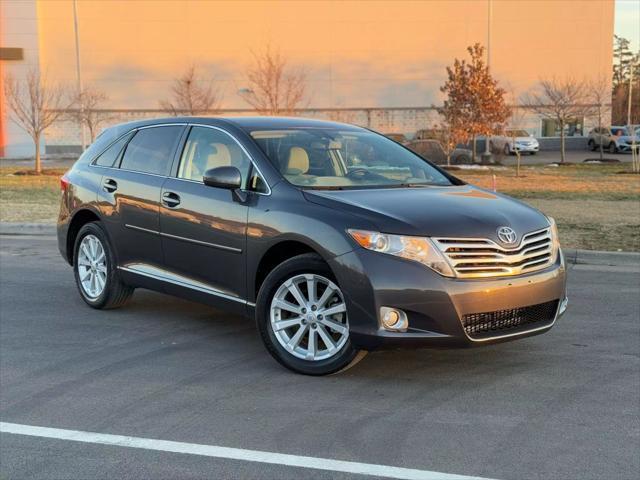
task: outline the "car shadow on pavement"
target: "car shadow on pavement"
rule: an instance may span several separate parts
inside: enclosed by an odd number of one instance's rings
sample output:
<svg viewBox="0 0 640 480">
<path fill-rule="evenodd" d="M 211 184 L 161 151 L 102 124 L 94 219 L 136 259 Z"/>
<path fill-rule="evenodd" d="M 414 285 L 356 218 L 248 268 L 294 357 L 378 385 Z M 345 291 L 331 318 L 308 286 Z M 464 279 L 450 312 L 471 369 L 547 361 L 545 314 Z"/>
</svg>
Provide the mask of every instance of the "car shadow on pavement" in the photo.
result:
<svg viewBox="0 0 640 480">
<path fill-rule="evenodd" d="M 144 290 L 138 290 L 128 305 L 122 309 L 110 312 L 115 321 L 136 322 L 140 328 L 152 327 L 177 329 L 184 335 L 188 334 L 192 342 L 209 342 L 212 352 L 221 352 L 219 342 L 223 342 L 225 351 L 234 350 L 232 357 L 241 356 L 245 358 L 244 367 L 251 368 L 254 362 L 248 362 L 245 354 L 254 355 L 260 369 L 269 371 L 269 375 L 281 375 L 300 379 L 305 378 L 281 367 L 272 359 L 263 347 L 253 320 L 217 310 L 208 306 Z M 428 378 L 432 380 L 442 377 L 451 382 L 453 374 L 459 380 L 469 377 L 477 378 L 485 374 L 494 375 L 496 368 L 513 370 L 536 367 L 537 347 L 531 348 L 536 337 L 512 343 L 502 344 L 465 349 L 432 349 L 390 350 L 369 352 L 361 361 L 346 371 L 327 377 L 332 379 L 347 378 L 351 381 L 355 378 L 383 380 L 386 378 L 396 380 L 403 378 L 409 379 Z M 214 365 L 220 360 L 216 354 L 211 360 Z"/>
</svg>

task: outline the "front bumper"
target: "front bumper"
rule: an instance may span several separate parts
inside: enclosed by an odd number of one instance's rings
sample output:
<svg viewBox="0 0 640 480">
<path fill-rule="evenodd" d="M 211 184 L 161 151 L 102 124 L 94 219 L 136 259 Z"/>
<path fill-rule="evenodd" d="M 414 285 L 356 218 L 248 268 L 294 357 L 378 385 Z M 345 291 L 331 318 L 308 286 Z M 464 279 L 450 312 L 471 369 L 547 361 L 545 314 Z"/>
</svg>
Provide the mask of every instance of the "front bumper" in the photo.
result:
<svg viewBox="0 0 640 480">
<path fill-rule="evenodd" d="M 618 151 L 623 153 L 632 152 L 633 145 L 632 144 L 622 143 L 618 143 L 617 142 L 616 147 Z M 636 143 L 635 145 L 635 149 L 636 151 L 640 151 L 640 143 Z"/>
<path fill-rule="evenodd" d="M 516 144 L 514 148 L 514 152 L 516 149 L 517 151 L 526 153 L 537 152 L 539 151 L 539 145 L 534 145 L 536 144 L 530 145 L 518 145 Z"/>
<path fill-rule="evenodd" d="M 362 249 L 357 249 L 333 259 L 330 263 L 344 294 L 349 313 L 350 335 L 355 347 L 366 350 L 401 347 L 461 347 L 502 342 L 546 332 L 566 310 L 566 270 L 562 254 L 558 255 L 556 262 L 545 269 L 528 274 L 510 277 L 464 280 L 443 277 L 420 264 L 395 257 Z M 468 334 L 463 325 L 463 317 L 511 311 L 556 302 L 550 317 L 517 328 L 492 331 L 480 337 Z M 382 306 L 400 309 L 408 315 L 409 327 L 405 332 L 388 331 L 381 327 L 379 313 Z"/>
</svg>

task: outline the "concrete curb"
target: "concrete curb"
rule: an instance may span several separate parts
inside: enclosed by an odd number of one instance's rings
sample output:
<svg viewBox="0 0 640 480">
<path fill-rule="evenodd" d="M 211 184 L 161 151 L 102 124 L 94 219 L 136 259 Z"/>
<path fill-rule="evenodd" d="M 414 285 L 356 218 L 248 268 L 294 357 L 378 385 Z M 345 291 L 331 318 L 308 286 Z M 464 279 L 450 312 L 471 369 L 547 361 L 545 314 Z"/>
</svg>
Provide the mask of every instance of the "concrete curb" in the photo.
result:
<svg viewBox="0 0 640 480">
<path fill-rule="evenodd" d="M 640 265 L 640 253 L 634 252 L 622 252 L 600 251 L 596 251 L 576 249 L 563 249 L 566 261 L 570 264 L 602 265 L 613 266 L 633 266 Z"/>
<path fill-rule="evenodd" d="M 22 223 L 0 222 L 0 235 L 56 235 L 56 224 L 31 223 Z"/>
<path fill-rule="evenodd" d="M 631 266 L 640 265 L 640 253 L 634 252 L 624 252 L 596 251 L 576 249 L 563 249 L 566 261 L 569 264 L 604 265 L 609 266 Z M 56 225 L 52 224 L 32 223 L 22 223 L 0 222 L 0 235 L 36 235 L 49 236 L 56 235 Z"/>
</svg>

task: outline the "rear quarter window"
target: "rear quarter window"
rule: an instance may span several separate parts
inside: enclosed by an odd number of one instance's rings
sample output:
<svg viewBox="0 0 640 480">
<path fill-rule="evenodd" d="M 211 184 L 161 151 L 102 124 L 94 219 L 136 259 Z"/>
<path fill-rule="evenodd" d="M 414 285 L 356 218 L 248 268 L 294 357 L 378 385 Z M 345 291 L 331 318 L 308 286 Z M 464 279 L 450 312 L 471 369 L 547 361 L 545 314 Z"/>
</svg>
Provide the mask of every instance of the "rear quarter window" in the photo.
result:
<svg viewBox="0 0 640 480">
<path fill-rule="evenodd" d="M 101 154 L 98 157 L 94 162 L 94 165 L 102 166 L 107 167 L 113 167 L 118 159 L 123 148 L 129 139 L 131 138 L 132 134 L 124 135 L 124 136 L 114 143 L 105 151 Z"/>
</svg>

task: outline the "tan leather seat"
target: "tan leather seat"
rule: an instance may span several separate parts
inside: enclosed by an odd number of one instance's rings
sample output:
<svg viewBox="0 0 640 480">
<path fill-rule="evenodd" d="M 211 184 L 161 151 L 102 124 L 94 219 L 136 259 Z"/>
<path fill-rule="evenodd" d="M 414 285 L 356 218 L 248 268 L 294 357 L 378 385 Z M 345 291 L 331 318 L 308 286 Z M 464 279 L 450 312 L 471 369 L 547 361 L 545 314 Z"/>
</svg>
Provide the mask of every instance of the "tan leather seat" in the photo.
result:
<svg viewBox="0 0 640 480">
<path fill-rule="evenodd" d="M 285 174 L 294 175 L 303 175 L 307 173 L 309 169 L 309 158 L 306 150 L 300 147 L 292 147 L 289 151 L 289 155 L 287 164 L 287 168 Z"/>
<path fill-rule="evenodd" d="M 210 144 L 214 151 L 208 155 L 207 160 L 207 170 L 213 168 L 224 166 L 228 166 L 232 165 L 230 152 L 228 148 L 225 144 L 219 143 Z"/>
</svg>

